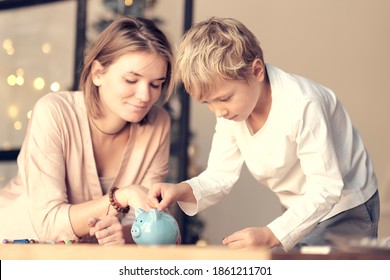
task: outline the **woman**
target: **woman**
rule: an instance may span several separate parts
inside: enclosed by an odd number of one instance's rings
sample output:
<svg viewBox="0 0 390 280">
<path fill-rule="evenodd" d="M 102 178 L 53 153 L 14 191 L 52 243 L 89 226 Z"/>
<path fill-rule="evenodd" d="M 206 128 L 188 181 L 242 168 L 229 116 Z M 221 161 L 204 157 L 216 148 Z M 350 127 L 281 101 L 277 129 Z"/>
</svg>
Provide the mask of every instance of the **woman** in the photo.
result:
<svg viewBox="0 0 390 280">
<path fill-rule="evenodd" d="M 121 244 L 132 241 L 130 231 L 132 210 L 139 207 L 146 209 L 146 187 L 165 178 L 168 171 L 170 122 L 168 113 L 155 104 L 163 94 L 168 99 L 173 86 L 172 74 L 173 60 L 171 47 L 166 37 L 149 19 L 123 17 L 116 20 L 106 28 L 92 45 L 85 60 L 80 80 L 81 91 L 71 92 L 49 93 L 36 103 L 18 159 L 18 174 L 0 191 L 0 218 L 5 226 L 0 228 L 0 239 L 30 239 L 42 242 L 62 241 L 93 242 L 93 235 L 100 244 Z"/>
</svg>

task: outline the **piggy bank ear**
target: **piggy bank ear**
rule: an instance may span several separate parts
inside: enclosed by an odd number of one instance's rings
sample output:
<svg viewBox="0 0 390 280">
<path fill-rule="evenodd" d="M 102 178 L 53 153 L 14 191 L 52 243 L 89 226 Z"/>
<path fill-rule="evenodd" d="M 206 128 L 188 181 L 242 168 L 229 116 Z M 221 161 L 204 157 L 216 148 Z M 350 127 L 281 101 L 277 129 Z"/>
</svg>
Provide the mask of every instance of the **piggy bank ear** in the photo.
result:
<svg viewBox="0 0 390 280">
<path fill-rule="evenodd" d="M 140 214 L 145 213 L 146 213 L 146 211 L 140 208 L 136 208 L 135 211 L 135 215 L 137 218 Z"/>
<path fill-rule="evenodd" d="M 153 222 L 154 221 L 159 220 L 161 217 L 161 213 L 156 209 L 154 208 L 150 210 L 149 213 L 150 216 Z"/>
</svg>

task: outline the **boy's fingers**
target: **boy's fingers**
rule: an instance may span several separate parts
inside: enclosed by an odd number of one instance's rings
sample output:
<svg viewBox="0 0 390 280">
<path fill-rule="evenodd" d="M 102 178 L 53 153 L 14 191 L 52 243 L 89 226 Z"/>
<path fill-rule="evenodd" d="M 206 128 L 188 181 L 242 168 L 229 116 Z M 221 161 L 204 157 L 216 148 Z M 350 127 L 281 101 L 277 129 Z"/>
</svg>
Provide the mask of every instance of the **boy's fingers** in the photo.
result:
<svg viewBox="0 0 390 280">
<path fill-rule="evenodd" d="M 153 187 L 149 191 L 147 197 L 147 201 L 148 205 L 152 208 L 158 208 L 160 202 L 162 197 L 161 194 L 161 190 L 157 188 Z"/>
<path fill-rule="evenodd" d="M 155 197 L 148 197 L 147 200 L 147 204 L 152 208 L 157 208 L 159 204 L 158 198 L 157 200 Z"/>
<path fill-rule="evenodd" d="M 157 208 L 158 211 L 162 211 L 168 208 L 169 204 L 168 200 L 166 199 L 162 199 L 158 204 L 156 208 Z"/>
</svg>

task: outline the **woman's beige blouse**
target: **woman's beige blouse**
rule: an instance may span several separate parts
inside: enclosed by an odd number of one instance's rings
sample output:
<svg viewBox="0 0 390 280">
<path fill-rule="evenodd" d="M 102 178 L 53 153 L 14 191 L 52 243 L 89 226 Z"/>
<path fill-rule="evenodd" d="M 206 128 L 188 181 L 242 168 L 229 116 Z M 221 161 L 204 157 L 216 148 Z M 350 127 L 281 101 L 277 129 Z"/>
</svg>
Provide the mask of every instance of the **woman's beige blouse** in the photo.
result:
<svg viewBox="0 0 390 280">
<path fill-rule="evenodd" d="M 83 92 L 61 92 L 47 94 L 36 103 L 18 159 L 18 174 L 4 188 L 0 189 L 0 239 L 37 239 L 41 241 L 77 239 L 72 229 L 68 213 L 71 204 L 75 204 L 99 198 L 103 195 L 97 172 Z M 163 181 L 168 171 L 170 136 L 170 120 L 166 110 L 154 105 L 150 113 L 150 122 L 143 126 L 132 124 L 129 131 L 130 135 L 119 172 L 113 183 L 119 187 L 134 184 L 139 184 L 147 187 L 154 182 Z"/>
</svg>

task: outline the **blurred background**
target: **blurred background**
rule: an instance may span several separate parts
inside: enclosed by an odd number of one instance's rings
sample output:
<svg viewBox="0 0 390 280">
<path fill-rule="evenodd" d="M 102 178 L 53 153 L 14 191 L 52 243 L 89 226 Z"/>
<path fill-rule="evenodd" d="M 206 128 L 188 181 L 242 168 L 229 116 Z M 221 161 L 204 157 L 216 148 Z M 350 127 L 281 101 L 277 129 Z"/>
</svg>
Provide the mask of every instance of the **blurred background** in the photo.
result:
<svg viewBox="0 0 390 280">
<path fill-rule="evenodd" d="M 390 18 L 388 14 L 390 2 L 386 0 L 317 0 L 273 0 L 240 0 L 148 0 L 0 0 L 0 187 L 4 186 L 16 172 L 16 158 L 23 140 L 31 109 L 38 98 L 50 91 L 77 90 L 79 72 L 84 52 L 90 42 L 116 16 L 124 14 L 143 16 L 154 20 L 175 46 L 184 32 L 191 24 L 212 16 L 233 17 L 243 22 L 259 39 L 264 52 L 266 61 L 283 69 L 312 79 L 333 89 L 349 112 L 353 122 L 360 132 L 373 159 L 379 183 L 381 205 L 380 238 L 390 236 L 390 129 L 390 117 Z M 230 195 L 217 205 L 193 217 L 187 217 L 176 207 L 175 214 L 181 227 L 184 243 L 220 244 L 223 237 L 245 227 L 265 225 L 281 214 L 280 202 L 271 192 L 256 183 L 244 167 L 243 173 Z M 206 106 L 191 101 L 179 85 L 174 96 L 166 106 L 172 117 L 171 167 L 168 180 L 172 182 L 182 181 L 201 172 L 206 166 L 216 119 Z"/>
</svg>

